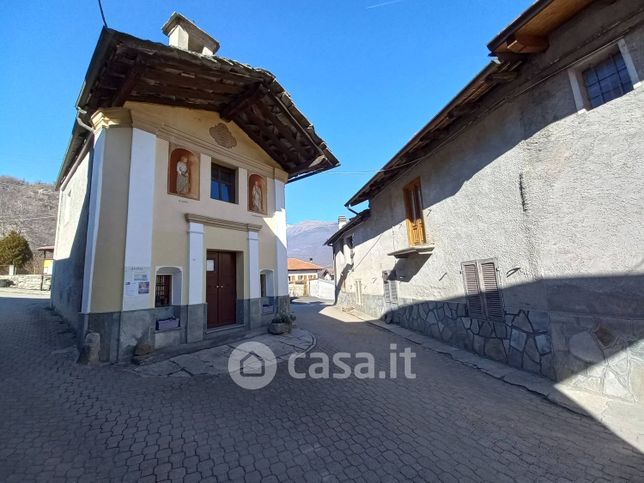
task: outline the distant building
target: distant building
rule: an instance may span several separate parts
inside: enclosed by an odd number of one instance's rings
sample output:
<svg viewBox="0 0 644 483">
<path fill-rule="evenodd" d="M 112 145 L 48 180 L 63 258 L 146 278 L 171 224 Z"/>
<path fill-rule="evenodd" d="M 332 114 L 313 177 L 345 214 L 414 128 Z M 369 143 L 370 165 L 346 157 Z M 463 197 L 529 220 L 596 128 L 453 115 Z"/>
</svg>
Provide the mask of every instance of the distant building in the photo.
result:
<svg viewBox="0 0 644 483">
<path fill-rule="evenodd" d="M 644 19 L 641 2 L 622 0 L 607 2 L 539 0 L 488 44 L 493 60 L 348 201 L 349 208 L 368 202 L 369 208 L 347 222 L 342 219 L 339 231 L 326 242 L 334 249 L 337 303 L 350 307 L 524 370 L 616 398 L 644 402 L 644 266 L 641 261 L 644 250 Z"/>
<path fill-rule="evenodd" d="M 297 258 L 288 258 L 288 275 L 289 283 L 303 283 L 310 280 L 314 280 L 319 278 L 319 273 L 324 268 L 309 261 L 305 261 Z"/>
<path fill-rule="evenodd" d="M 218 337 L 223 327 L 228 334 L 239 334 L 267 323 L 276 312 L 289 310 L 286 240 L 285 183 L 338 166 L 338 162 L 272 74 L 216 55 L 219 43 L 176 12 L 162 29 L 169 38 L 168 46 L 104 28 L 98 41 L 76 105 L 78 114 L 57 183 L 60 196 L 52 291 L 52 306 L 75 327 L 81 341 L 88 331 L 100 333 L 102 361 L 128 361 L 138 343 L 156 348 Z"/>
</svg>

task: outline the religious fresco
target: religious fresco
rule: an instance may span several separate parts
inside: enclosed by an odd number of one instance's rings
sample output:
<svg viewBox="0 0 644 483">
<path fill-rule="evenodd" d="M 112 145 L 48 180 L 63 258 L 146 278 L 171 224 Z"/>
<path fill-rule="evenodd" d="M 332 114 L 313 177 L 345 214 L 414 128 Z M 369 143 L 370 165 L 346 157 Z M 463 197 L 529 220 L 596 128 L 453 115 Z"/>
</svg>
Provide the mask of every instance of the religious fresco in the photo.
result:
<svg viewBox="0 0 644 483">
<path fill-rule="evenodd" d="M 257 174 L 252 174 L 249 176 L 248 187 L 248 210 L 254 212 L 261 214 L 267 214 L 267 204 L 266 181 L 264 177 Z"/>
<path fill-rule="evenodd" d="M 183 148 L 176 148 L 171 145 L 168 166 L 168 193 L 193 199 L 199 199 L 199 156 L 188 150 Z"/>
</svg>

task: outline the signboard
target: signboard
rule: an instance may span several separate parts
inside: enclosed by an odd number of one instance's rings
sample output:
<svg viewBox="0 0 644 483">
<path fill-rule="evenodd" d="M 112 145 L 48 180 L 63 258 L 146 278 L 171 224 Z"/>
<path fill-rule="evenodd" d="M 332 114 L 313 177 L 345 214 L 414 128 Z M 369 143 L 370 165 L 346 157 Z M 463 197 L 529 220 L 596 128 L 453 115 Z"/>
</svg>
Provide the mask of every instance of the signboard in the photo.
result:
<svg viewBox="0 0 644 483">
<path fill-rule="evenodd" d="M 126 297 L 132 297 L 142 295 L 146 295 L 150 293 L 150 267 L 125 267 L 125 275 L 124 280 L 125 290 L 124 292 Z"/>
</svg>

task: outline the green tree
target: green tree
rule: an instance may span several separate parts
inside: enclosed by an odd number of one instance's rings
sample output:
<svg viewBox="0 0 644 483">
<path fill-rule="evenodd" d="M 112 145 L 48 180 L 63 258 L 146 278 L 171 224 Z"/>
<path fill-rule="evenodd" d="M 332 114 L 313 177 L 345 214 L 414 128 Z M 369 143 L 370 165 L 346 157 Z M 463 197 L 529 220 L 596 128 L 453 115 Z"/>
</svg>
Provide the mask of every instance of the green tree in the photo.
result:
<svg viewBox="0 0 644 483">
<path fill-rule="evenodd" d="M 25 237 L 13 230 L 0 240 L 0 265 L 13 265 L 17 267 L 22 267 L 28 262 L 33 259 L 33 254 Z"/>
</svg>

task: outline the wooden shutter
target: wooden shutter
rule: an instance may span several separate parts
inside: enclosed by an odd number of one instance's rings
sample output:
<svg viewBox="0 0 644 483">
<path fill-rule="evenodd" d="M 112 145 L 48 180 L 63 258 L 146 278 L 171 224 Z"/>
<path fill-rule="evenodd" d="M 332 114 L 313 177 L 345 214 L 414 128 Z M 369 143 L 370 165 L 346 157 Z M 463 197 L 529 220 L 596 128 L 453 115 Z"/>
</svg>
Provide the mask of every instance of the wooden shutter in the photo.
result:
<svg viewBox="0 0 644 483">
<path fill-rule="evenodd" d="M 478 270 L 476 262 L 462 263 L 462 270 L 466 297 L 469 309 L 469 316 L 476 318 L 481 318 L 485 317 L 479 281 Z"/>
<path fill-rule="evenodd" d="M 487 316 L 491 319 L 504 319 L 504 311 L 501 296 L 499 289 L 496 268 L 493 260 L 480 262 L 480 265 Z"/>
<path fill-rule="evenodd" d="M 422 201 L 420 179 L 416 179 L 404 187 L 403 191 L 406 214 L 409 245 L 420 245 L 426 242 L 422 208 Z"/>
</svg>

